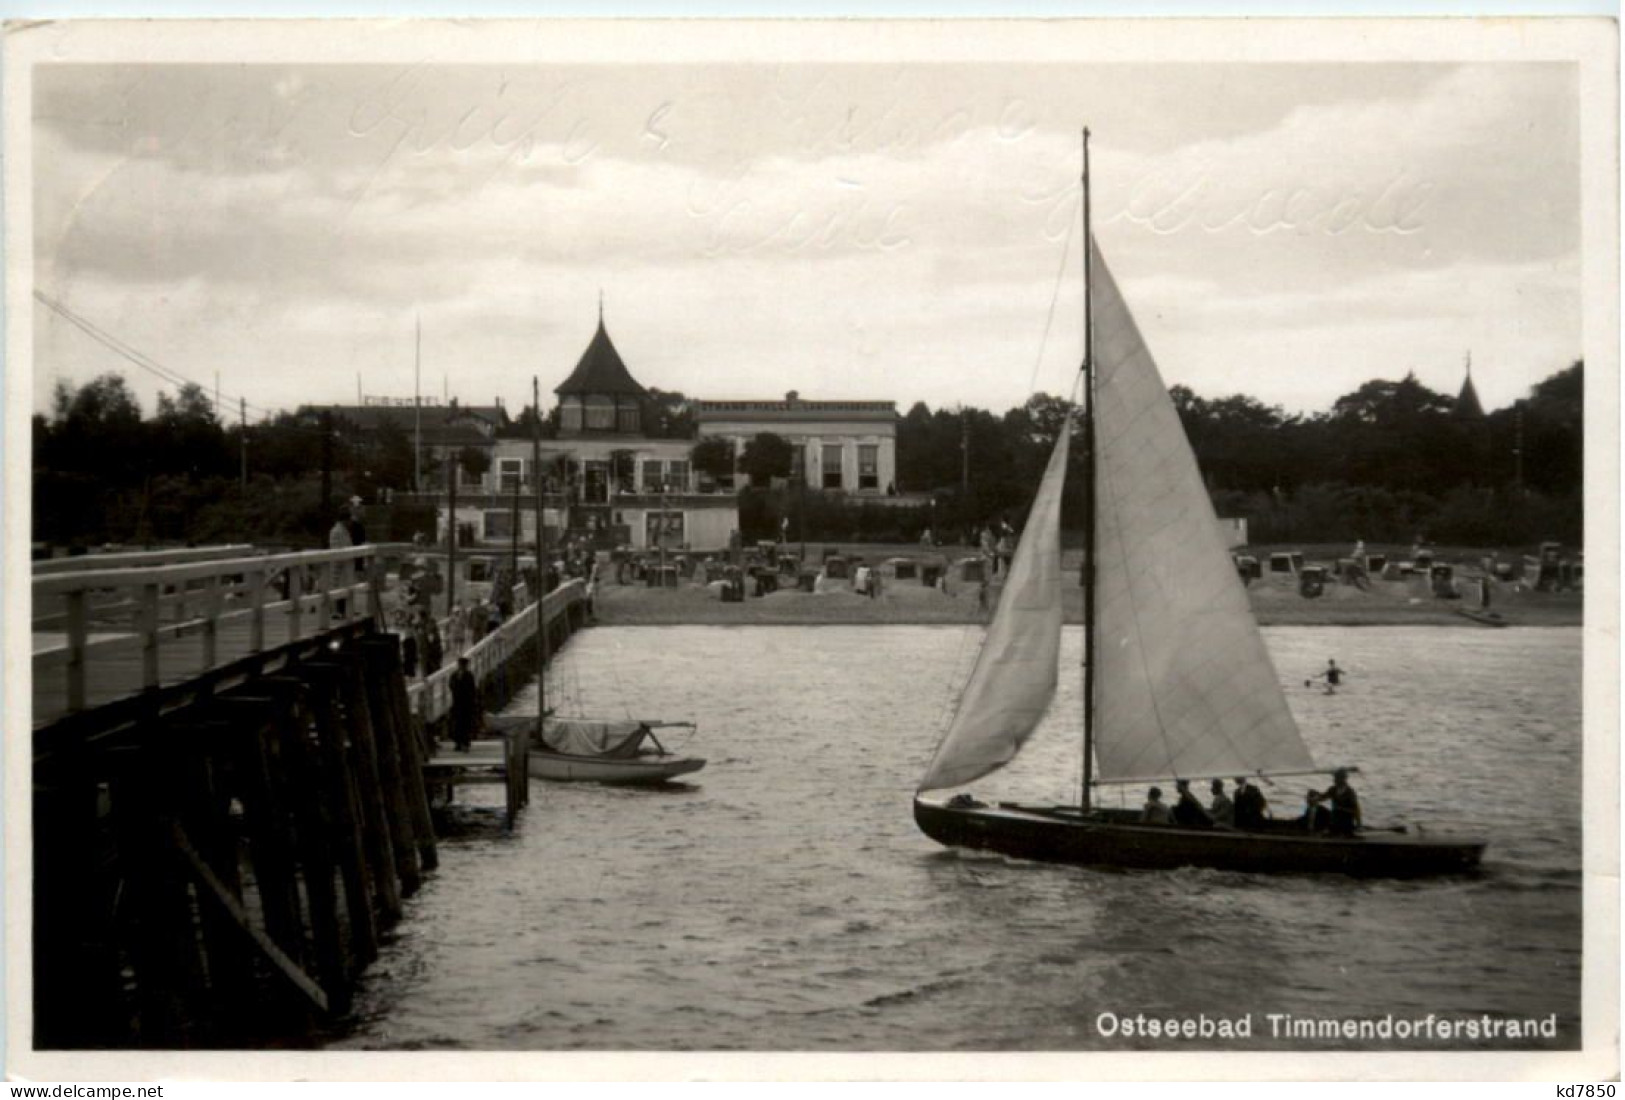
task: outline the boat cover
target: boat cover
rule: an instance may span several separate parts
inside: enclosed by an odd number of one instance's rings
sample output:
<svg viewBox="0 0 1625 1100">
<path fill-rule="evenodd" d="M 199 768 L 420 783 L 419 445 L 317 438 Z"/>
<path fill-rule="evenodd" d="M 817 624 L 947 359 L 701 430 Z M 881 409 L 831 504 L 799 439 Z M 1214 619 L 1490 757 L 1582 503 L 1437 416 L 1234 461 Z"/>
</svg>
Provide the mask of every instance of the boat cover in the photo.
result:
<svg viewBox="0 0 1625 1100">
<path fill-rule="evenodd" d="M 544 723 L 543 740 L 545 747 L 554 752 L 585 756 L 599 756 L 609 758 L 629 758 L 635 756 L 649 730 L 643 723 L 629 720 L 616 721 L 581 719 L 549 719 Z"/>
</svg>

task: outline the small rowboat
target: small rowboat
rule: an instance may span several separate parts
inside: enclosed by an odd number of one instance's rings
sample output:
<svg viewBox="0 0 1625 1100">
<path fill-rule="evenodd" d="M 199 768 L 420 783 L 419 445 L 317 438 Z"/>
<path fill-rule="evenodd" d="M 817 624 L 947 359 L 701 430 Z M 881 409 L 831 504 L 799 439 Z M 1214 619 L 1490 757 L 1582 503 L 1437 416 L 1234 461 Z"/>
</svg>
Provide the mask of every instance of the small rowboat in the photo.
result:
<svg viewBox="0 0 1625 1100">
<path fill-rule="evenodd" d="M 1471 620 L 1490 627 L 1503 628 L 1509 625 L 1509 621 L 1496 612 L 1470 608 L 1457 608 L 1456 613 Z"/>
<path fill-rule="evenodd" d="M 540 742 L 533 738 L 528 755 L 528 772 L 532 778 L 561 782 L 588 782 L 618 785 L 657 785 L 704 768 L 704 758 L 683 757 L 667 752 L 653 732 L 656 728 L 693 728 L 693 723 L 630 720 L 562 719 L 549 717 L 545 719 Z M 518 728 L 530 733 L 536 719 L 532 717 L 512 716 L 488 721 L 495 728 Z"/>
</svg>

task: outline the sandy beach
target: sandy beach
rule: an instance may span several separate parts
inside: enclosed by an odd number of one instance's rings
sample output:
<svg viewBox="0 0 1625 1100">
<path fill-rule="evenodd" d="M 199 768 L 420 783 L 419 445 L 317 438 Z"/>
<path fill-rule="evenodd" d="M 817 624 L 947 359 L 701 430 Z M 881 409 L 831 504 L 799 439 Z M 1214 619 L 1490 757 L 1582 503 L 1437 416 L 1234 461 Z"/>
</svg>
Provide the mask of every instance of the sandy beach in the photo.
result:
<svg viewBox="0 0 1625 1100">
<path fill-rule="evenodd" d="M 990 613 L 979 604 L 978 585 L 949 579 L 946 591 L 926 586 L 920 580 L 885 577 L 878 598 L 853 593 L 849 582 L 829 581 L 818 594 L 784 589 L 738 603 L 721 601 L 715 589 L 685 581 L 673 590 L 615 583 L 612 572 L 608 576 L 595 601 L 595 620 L 604 625 L 673 625 L 918 624 L 978 622 Z M 1249 582 L 1248 591 L 1253 610 L 1262 625 L 1347 626 L 1384 625 L 1470 625 L 1460 609 L 1477 607 L 1476 572 L 1461 587 L 1463 599 L 1434 597 L 1424 579 L 1372 580 L 1366 588 L 1331 581 L 1317 598 L 1301 596 L 1295 577 L 1271 576 Z M 1505 618 L 1509 626 L 1576 626 L 1582 623 L 1583 593 L 1573 591 L 1541 593 L 1519 584 L 1494 583 L 1491 609 Z M 922 560 L 957 561 L 969 553 L 961 549 L 909 554 L 905 547 L 842 547 L 877 563 L 902 554 Z M 1065 555 L 1064 615 L 1068 623 L 1082 623 L 1082 592 L 1078 579 L 1076 551 Z M 1441 553 L 1440 561 L 1470 561 L 1471 551 Z M 999 583 L 988 585 L 987 607 L 997 603 Z"/>
</svg>

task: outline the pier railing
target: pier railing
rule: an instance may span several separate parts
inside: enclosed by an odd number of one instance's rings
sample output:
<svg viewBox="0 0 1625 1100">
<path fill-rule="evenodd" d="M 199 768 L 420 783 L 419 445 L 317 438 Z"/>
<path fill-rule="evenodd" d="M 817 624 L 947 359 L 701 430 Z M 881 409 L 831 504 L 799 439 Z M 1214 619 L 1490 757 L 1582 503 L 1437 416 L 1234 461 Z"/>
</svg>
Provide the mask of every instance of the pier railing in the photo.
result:
<svg viewBox="0 0 1625 1100">
<path fill-rule="evenodd" d="M 32 583 L 33 661 L 33 723 L 36 727 L 105 702 L 197 676 L 226 663 L 318 633 L 333 624 L 380 618 L 382 577 L 371 545 L 274 555 L 249 555 L 158 565 L 127 564 L 35 573 Z"/>
<path fill-rule="evenodd" d="M 490 677 L 503 673 L 516 651 L 535 637 L 538 603 L 532 602 L 462 653 L 470 661 L 470 671 L 482 686 Z M 409 687 L 408 694 L 413 712 L 426 727 L 446 717 L 451 707 L 450 678 L 455 669 L 455 655 L 450 663 Z M 584 581 L 573 579 L 562 584 L 543 597 L 540 606 L 545 622 L 550 625 L 584 599 Z"/>
</svg>

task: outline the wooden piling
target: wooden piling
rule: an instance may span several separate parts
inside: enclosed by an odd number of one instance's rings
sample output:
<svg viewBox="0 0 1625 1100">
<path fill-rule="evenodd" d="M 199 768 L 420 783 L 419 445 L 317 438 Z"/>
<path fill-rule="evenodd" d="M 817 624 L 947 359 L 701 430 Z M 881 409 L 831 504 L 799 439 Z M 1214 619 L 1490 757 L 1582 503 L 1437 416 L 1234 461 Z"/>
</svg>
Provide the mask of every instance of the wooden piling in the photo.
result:
<svg viewBox="0 0 1625 1100">
<path fill-rule="evenodd" d="M 424 764 L 429 755 L 425 750 L 424 734 L 415 721 L 407 695 L 404 676 L 396 675 L 387 678 L 391 715 L 401 752 L 402 768 L 417 778 L 415 782 L 408 783 L 406 792 L 413 833 L 417 842 L 420 865 L 426 873 L 438 868 L 438 855 L 427 790 L 422 780 Z M 398 649 L 391 659 L 394 667 L 400 667 Z"/>
<path fill-rule="evenodd" d="M 390 680 L 399 677 L 398 648 L 391 637 L 375 637 L 360 640 L 355 646 L 363 661 L 362 675 L 371 719 L 380 775 L 381 797 L 402 897 L 409 897 L 420 887 L 422 880 L 417 839 L 409 806 L 409 787 L 416 786 L 421 793 L 422 775 L 405 769 L 402 751 L 400 725 L 392 703 Z"/>
<path fill-rule="evenodd" d="M 358 823 L 361 829 L 364 860 L 376 910 L 376 917 L 382 926 L 392 925 L 401 915 L 401 897 L 389 823 L 385 811 L 385 792 L 366 687 L 363 657 L 353 652 L 341 652 L 329 660 L 308 662 L 306 668 L 332 673 L 341 728 L 347 732 L 350 770 L 357 795 Z"/>
<path fill-rule="evenodd" d="M 164 732 L 148 725 L 136 737 L 141 750 L 115 785 L 113 799 L 116 814 L 118 855 L 134 930 L 129 946 L 138 999 L 138 1045 L 180 1049 L 196 1045 L 199 1017 L 189 1009 L 205 999 L 203 964 L 190 889 L 172 855 L 168 840 L 174 784 L 164 770 L 167 760 L 156 741 Z"/>
<path fill-rule="evenodd" d="M 296 675 L 310 688 L 307 700 L 320 771 L 319 800 L 328 808 L 331 825 L 331 840 L 345 899 L 351 970 L 352 977 L 377 957 L 378 941 L 371 876 L 362 829 L 359 798 L 352 769 L 346 733 L 337 710 L 337 679 L 329 669 L 301 665 Z"/>
<path fill-rule="evenodd" d="M 229 816 L 230 790 L 225 755 L 229 742 L 229 727 L 219 720 L 171 727 L 165 739 L 170 761 L 168 769 L 176 778 L 176 825 L 193 841 L 194 855 L 206 868 L 214 884 L 200 889 L 194 875 L 193 891 L 198 895 L 204 956 L 208 973 L 213 1036 L 227 1043 L 244 1041 L 251 1035 L 251 1016 L 256 1000 L 254 959 L 249 944 L 235 916 L 224 908 L 217 895 L 222 890 L 240 901 L 243 892 L 236 830 Z"/>
</svg>

